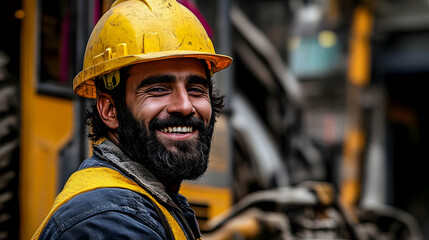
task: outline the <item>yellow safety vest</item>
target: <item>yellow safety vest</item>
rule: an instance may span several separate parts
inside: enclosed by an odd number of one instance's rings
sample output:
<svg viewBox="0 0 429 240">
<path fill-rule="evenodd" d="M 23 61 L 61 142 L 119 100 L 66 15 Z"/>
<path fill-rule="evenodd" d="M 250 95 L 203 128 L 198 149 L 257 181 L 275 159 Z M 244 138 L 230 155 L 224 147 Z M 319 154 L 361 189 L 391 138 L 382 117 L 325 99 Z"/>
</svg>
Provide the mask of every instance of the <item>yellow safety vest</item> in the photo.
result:
<svg viewBox="0 0 429 240">
<path fill-rule="evenodd" d="M 102 188 L 119 188 L 128 189 L 144 195 L 157 205 L 166 218 L 172 230 L 174 236 L 176 240 L 186 240 L 185 234 L 177 222 L 168 210 L 162 205 L 151 195 L 137 184 L 129 179 L 125 177 L 118 172 L 112 169 L 104 167 L 91 167 L 76 172 L 70 177 L 61 193 L 57 197 L 51 210 L 31 239 L 38 239 L 43 229 L 55 211 L 68 201 L 79 194 Z"/>
</svg>

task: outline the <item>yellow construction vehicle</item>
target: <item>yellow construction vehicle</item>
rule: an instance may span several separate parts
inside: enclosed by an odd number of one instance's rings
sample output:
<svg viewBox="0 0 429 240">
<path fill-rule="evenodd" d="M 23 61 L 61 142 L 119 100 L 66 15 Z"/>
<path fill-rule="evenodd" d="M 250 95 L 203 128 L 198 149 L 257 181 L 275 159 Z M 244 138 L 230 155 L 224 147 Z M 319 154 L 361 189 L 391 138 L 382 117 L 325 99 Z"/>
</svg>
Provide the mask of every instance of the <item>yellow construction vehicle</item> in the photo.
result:
<svg viewBox="0 0 429 240">
<path fill-rule="evenodd" d="M 196 212 L 205 239 L 421 239 L 428 236 L 422 223 L 427 221 L 425 201 L 427 197 L 423 158 L 426 129 L 420 119 L 426 119 L 424 104 L 413 98 L 413 91 L 424 96 L 422 83 L 428 73 L 426 66 L 427 10 L 416 1 L 374 1 L 347 1 L 329 0 L 321 1 L 193 0 L 214 30 L 213 41 L 218 53 L 234 56 L 233 68 L 216 75 L 215 83 L 226 96 L 226 109 L 217 123 L 209 170 L 199 181 L 183 183 L 182 191 Z M 1 15 L 8 36 L 1 39 L 0 55 L 0 239 L 29 239 L 42 221 L 68 177 L 90 153 L 83 113 L 91 101 L 73 95 L 72 80 L 82 68 L 85 44 L 94 25 L 114 1 L 110 0 L 7 0 Z M 411 76 L 414 80 L 411 90 L 401 86 Z M 418 12 L 420 17 L 411 17 Z"/>
</svg>

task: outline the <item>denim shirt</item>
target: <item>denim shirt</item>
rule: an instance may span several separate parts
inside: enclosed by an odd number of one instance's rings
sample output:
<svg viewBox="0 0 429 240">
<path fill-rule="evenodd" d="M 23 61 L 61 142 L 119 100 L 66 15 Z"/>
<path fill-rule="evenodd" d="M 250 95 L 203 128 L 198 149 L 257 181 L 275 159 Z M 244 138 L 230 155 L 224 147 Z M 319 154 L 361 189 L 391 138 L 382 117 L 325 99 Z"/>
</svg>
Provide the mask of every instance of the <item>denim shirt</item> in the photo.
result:
<svg viewBox="0 0 429 240">
<path fill-rule="evenodd" d="M 148 198 L 133 191 L 119 188 L 101 188 L 92 191 L 83 193 L 71 199 L 56 211 L 46 225 L 41 234 L 39 239 L 163 239 L 167 240 L 169 237 L 164 228 L 153 204 Z M 78 170 L 90 167 L 107 167 L 115 170 L 134 181 L 146 190 L 161 203 L 168 208 L 186 234 L 188 239 L 201 237 L 195 214 L 189 205 L 186 198 L 180 194 L 168 194 L 162 184 L 158 182 L 154 176 L 141 165 L 131 160 L 112 142 L 107 140 L 94 147 L 94 156 L 85 160 Z"/>
</svg>

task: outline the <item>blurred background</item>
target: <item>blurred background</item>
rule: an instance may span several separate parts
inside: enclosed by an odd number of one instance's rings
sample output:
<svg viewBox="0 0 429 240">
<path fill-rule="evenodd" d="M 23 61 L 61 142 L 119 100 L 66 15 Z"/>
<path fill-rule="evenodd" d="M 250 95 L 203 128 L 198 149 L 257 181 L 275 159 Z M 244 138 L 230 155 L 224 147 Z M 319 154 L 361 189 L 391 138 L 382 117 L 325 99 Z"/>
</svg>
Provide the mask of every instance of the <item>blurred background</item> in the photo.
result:
<svg viewBox="0 0 429 240">
<path fill-rule="evenodd" d="M 233 56 L 234 62 L 230 68 L 215 75 L 216 85 L 226 97 L 226 109 L 217 123 L 209 171 L 201 180 L 184 184 L 182 189 L 196 212 L 203 232 L 207 239 L 429 239 L 429 187 L 427 147 L 429 143 L 428 113 L 424 98 L 426 94 L 424 81 L 429 78 L 429 1 L 423 0 L 179 0 L 199 17 L 213 41 L 217 52 Z M 91 101 L 75 96 L 72 91 L 72 79 L 80 71 L 87 40 L 95 23 L 110 6 L 113 0 L 4 0 L 0 9 L 2 35 L 0 47 L 0 239 L 29 239 L 48 212 L 56 195 L 70 175 L 90 153 L 83 113 Z"/>
</svg>

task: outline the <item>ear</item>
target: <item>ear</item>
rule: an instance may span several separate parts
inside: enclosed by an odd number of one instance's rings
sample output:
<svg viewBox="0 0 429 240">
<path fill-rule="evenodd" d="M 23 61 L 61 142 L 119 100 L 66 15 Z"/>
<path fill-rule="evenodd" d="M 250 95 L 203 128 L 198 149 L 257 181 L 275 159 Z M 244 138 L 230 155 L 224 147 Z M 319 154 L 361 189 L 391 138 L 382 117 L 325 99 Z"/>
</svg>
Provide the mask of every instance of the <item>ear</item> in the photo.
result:
<svg viewBox="0 0 429 240">
<path fill-rule="evenodd" d="M 102 120 L 106 126 L 113 130 L 116 130 L 119 126 L 118 120 L 117 118 L 117 114 L 114 102 L 110 94 L 104 93 L 100 93 L 100 94 L 97 99 L 97 109 Z"/>
</svg>

